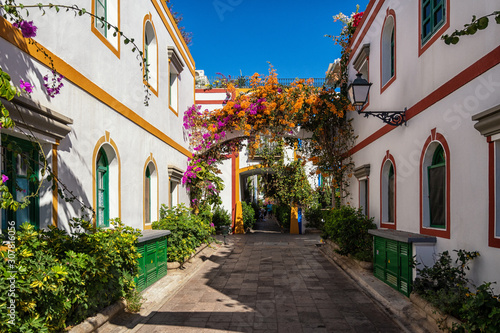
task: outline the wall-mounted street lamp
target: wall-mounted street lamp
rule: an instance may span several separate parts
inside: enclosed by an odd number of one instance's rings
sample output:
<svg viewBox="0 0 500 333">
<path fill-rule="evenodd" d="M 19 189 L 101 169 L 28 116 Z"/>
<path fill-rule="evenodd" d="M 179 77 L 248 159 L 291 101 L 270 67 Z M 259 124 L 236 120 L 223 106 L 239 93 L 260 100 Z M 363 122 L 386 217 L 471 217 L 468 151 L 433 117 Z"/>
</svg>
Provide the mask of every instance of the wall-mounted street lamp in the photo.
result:
<svg viewBox="0 0 500 333">
<path fill-rule="evenodd" d="M 368 99 L 369 90 L 372 84 L 362 78 L 362 73 L 356 73 L 357 78 L 348 86 L 348 97 L 358 113 L 359 114 L 363 114 L 366 118 L 370 115 L 374 116 L 380 119 L 384 122 L 390 125 L 395 126 L 399 126 L 404 123 L 406 126 L 406 119 L 405 115 L 406 111 L 406 107 L 403 111 L 361 111 L 363 107 L 366 103 Z"/>
</svg>

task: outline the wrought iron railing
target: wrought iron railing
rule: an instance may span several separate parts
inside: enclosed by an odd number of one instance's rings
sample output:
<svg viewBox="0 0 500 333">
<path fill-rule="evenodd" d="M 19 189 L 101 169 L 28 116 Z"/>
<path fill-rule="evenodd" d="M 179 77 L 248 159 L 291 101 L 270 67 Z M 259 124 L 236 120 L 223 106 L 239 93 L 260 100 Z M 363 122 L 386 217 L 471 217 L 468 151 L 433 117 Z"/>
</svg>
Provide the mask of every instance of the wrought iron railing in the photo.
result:
<svg viewBox="0 0 500 333">
<path fill-rule="evenodd" d="M 196 78 L 196 88 L 203 88 L 207 89 L 216 88 L 225 88 L 231 82 L 236 88 L 250 88 L 251 80 L 251 76 L 239 76 L 233 77 L 229 76 L 225 77 L 221 76 L 201 76 Z M 278 78 L 278 84 L 282 85 L 287 86 L 291 85 L 294 81 L 299 80 L 299 78 Z M 318 87 L 325 85 L 327 79 L 323 78 L 312 78 L 312 82 L 313 86 Z M 308 78 L 304 78 L 304 80 L 308 81 Z"/>
</svg>

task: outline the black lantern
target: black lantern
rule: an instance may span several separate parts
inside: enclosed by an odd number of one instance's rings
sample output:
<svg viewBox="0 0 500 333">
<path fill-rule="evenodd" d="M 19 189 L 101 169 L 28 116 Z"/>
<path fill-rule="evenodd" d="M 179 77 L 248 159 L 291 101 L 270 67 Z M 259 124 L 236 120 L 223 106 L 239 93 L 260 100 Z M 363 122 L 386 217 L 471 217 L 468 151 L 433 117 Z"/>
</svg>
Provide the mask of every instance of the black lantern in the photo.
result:
<svg viewBox="0 0 500 333">
<path fill-rule="evenodd" d="M 369 91 L 372 84 L 366 80 L 362 78 L 362 73 L 356 73 L 357 78 L 348 86 L 348 96 L 351 102 L 356 109 L 356 111 L 360 111 L 366 103 L 368 98 Z"/>
<path fill-rule="evenodd" d="M 348 86 L 348 97 L 358 113 L 359 114 L 364 114 L 365 118 L 370 115 L 374 116 L 380 119 L 384 122 L 390 125 L 397 126 L 404 124 L 406 124 L 406 119 L 405 115 L 406 111 L 406 107 L 403 111 L 361 111 L 367 102 L 370 88 L 372 84 L 362 78 L 362 73 L 356 73 L 357 78 Z"/>
</svg>

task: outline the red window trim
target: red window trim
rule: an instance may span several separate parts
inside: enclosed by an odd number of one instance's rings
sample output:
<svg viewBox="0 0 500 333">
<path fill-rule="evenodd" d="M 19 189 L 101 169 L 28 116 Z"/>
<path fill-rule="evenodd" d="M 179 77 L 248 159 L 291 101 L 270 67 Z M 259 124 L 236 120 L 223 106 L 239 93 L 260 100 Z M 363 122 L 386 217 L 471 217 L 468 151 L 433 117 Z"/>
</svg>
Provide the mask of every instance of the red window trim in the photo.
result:
<svg viewBox="0 0 500 333">
<path fill-rule="evenodd" d="M 420 159 L 420 171 L 419 169 L 420 179 L 420 233 L 422 234 L 444 238 L 450 239 L 450 211 L 450 193 L 451 195 L 450 186 L 450 150 L 446 140 L 442 134 L 436 132 L 436 128 L 431 130 L 431 134 L 425 142 Z M 429 146 L 433 142 L 437 142 L 441 144 L 445 152 L 446 166 L 446 205 L 445 209 L 446 219 L 446 229 L 440 229 L 428 227 L 424 227 L 423 222 L 423 182 L 423 164 L 425 155 Z"/>
<path fill-rule="evenodd" d="M 429 47 L 441 37 L 450 26 L 450 0 L 446 0 L 446 6 L 445 11 L 446 21 L 440 29 L 433 34 L 435 35 L 422 45 L 422 23 L 421 25 L 422 19 L 422 0 L 419 0 L 418 17 L 418 26 L 419 24 L 418 33 L 418 48 L 419 52 L 418 56 L 420 57 Z"/>
<path fill-rule="evenodd" d="M 380 224 L 381 228 L 393 229 L 396 230 L 397 228 L 397 172 L 395 160 L 393 156 L 389 152 L 389 150 L 387 150 L 382 162 L 381 166 L 380 177 Z M 383 220 L 383 184 L 382 186 L 384 164 L 389 160 L 392 163 L 394 172 L 394 223 L 384 223 Z"/>
<path fill-rule="evenodd" d="M 495 182 L 496 178 L 495 171 L 495 142 L 491 140 L 491 137 L 487 137 L 488 149 L 488 194 L 489 198 L 488 205 L 488 212 L 489 216 L 488 220 L 488 243 L 489 247 L 500 248 L 500 237 L 495 237 L 496 207 Z"/>
<path fill-rule="evenodd" d="M 380 95 L 396 80 L 397 72 L 397 49 L 396 26 L 396 15 L 394 10 L 388 8 L 386 14 L 382 27 L 380 38 L 380 85 L 381 89 L 380 90 Z M 383 58 L 382 54 L 383 50 L 383 42 L 384 28 L 387 20 L 391 15 L 394 21 L 393 25 L 394 33 L 394 74 L 384 85 L 383 80 Z"/>
</svg>

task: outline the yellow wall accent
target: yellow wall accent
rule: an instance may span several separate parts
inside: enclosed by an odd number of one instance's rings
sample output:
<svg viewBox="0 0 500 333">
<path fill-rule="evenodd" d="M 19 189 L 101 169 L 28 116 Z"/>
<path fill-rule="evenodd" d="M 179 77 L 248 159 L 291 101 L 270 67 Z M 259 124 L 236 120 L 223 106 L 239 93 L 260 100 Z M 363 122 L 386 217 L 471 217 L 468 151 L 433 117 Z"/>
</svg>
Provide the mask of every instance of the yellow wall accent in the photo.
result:
<svg viewBox="0 0 500 333">
<path fill-rule="evenodd" d="M 105 142 L 112 146 L 115 152 L 117 160 L 118 166 L 118 216 L 121 220 L 121 161 L 119 153 L 117 146 L 114 141 L 110 138 L 110 134 L 107 130 L 104 137 L 103 135 L 97 142 L 94 148 L 92 158 L 92 187 L 93 207 L 94 210 L 97 205 L 96 186 L 96 160 L 99 150 Z M 93 219 L 93 223 L 96 227 L 96 217 L 94 214 Z"/>
<path fill-rule="evenodd" d="M 236 203 L 235 212 L 235 229 L 234 233 L 237 234 L 244 234 L 245 232 L 243 221 L 242 205 L 241 201 L 239 201 Z"/>
<path fill-rule="evenodd" d="M 258 164 L 259 165 L 254 165 L 250 166 L 240 169 L 239 169 L 238 173 L 240 174 L 247 171 L 255 169 L 259 169 L 262 168 L 262 165 Z"/>
<path fill-rule="evenodd" d="M 107 38 L 102 35 L 95 27 L 95 18 L 91 16 L 91 31 L 114 53 L 119 59 L 120 57 L 120 49 L 121 43 L 120 38 L 120 34 L 117 34 L 117 43 L 118 49 L 117 49 L 111 44 Z M 118 21 L 117 26 L 120 31 L 120 0 L 117 0 L 118 12 Z M 92 8 L 91 13 L 95 15 L 95 1 L 97 0 L 92 0 Z"/>
<path fill-rule="evenodd" d="M 298 215 L 298 208 L 299 207 L 295 206 L 291 208 L 291 213 L 290 230 L 290 234 L 299 234 Z"/>
<path fill-rule="evenodd" d="M 181 42 L 185 47 L 188 53 L 189 59 L 188 58 L 181 47 L 176 37 L 176 34 L 172 30 L 168 23 L 168 21 L 156 0 L 150 0 L 156 9 L 158 14 L 162 20 L 172 39 L 177 47 L 178 50 L 182 57 L 185 61 L 194 79 L 195 73 L 194 67 L 195 69 L 194 61 L 191 56 L 187 47 L 180 33 L 180 32 L 176 26 L 175 21 L 172 16 L 166 4 L 162 1 L 161 1 L 164 9 L 168 16 L 170 21 L 175 28 Z"/>
<path fill-rule="evenodd" d="M 153 29 L 156 41 L 156 58 L 157 62 L 156 67 L 156 76 L 157 80 L 156 85 L 157 89 L 153 88 L 145 79 L 146 71 L 145 65 L 143 65 L 143 82 L 154 95 L 158 97 L 159 85 L 159 55 L 158 57 L 159 42 L 154 24 L 153 24 L 151 12 L 144 17 L 143 24 L 143 57 L 145 54 L 146 42 L 145 38 L 146 28 L 146 24 L 148 20 L 150 22 Z"/>
<path fill-rule="evenodd" d="M 143 185 L 143 230 L 152 229 L 152 223 L 146 224 L 146 210 L 144 209 L 146 204 L 145 200 L 146 196 L 146 182 L 145 177 L 146 169 L 151 161 L 154 164 L 156 173 L 157 187 L 157 216 L 159 216 L 159 209 L 158 211 L 159 205 L 159 170 L 156 162 L 154 158 L 152 153 L 150 153 L 150 155 L 146 161 L 143 170 L 143 180 L 144 178 Z"/>
<path fill-rule="evenodd" d="M 56 228 L 58 225 L 58 182 L 57 184 L 58 176 L 58 161 L 57 148 L 59 144 L 59 140 L 57 139 L 56 138 L 56 143 L 52 145 L 52 165 L 51 165 L 54 178 L 54 185 L 55 185 L 52 191 L 52 223 Z"/>
<path fill-rule="evenodd" d="M 109 94 L 90 80 L 77 71 L 67 63 L 48 50 L 33 40 L 33 44 L 27 43 L 27 41 L 22 35 L 19 29 L 15 29 L 5 20 L 0 17 L 0 36 L 46 66 L 50 67 L 49 59 L 44 56 L 41 52 L 37 52 L 37 45 L 45 51 L 53 61 L 54 65 L 58 72 L 64 76 L 67 80 L 72 82 L 82 89 L 143 129 L 188 157 L 192 157 L 192 153 L 154 126 L 141 117 Z"/>
<path fill-rule="evenodd" d="M 239 155 L 235 158 L 236 170 L 238 170 L 235 179 L 235 185 L 236 191 L 235 196 L 235 200 L 237 203 L 240 202 L 240 178 L 239 161 Z"/>
</svg>

